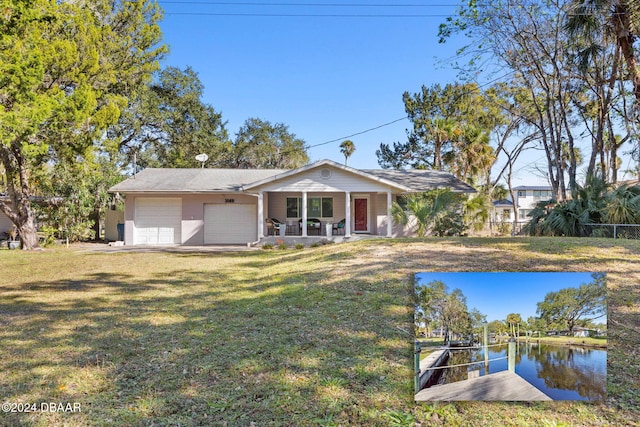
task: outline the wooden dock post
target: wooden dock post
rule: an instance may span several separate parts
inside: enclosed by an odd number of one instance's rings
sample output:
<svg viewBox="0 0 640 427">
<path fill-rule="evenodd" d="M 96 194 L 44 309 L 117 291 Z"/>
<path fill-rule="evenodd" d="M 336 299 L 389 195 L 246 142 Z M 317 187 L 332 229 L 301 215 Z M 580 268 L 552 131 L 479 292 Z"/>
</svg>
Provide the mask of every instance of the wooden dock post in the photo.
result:
<svg viewBox="0 0 640 427">
<path fill-rule="evenodd" d="M 483 337 L 484 351 L 484 355 L 485 374 L 486 376 L 489 372 L 489 358 L 488 343 L 489 345 L 488 336 L 488 324 L 484 323 Z"/>
<path fill-rule="evenodd" d="M 416 340 L 414 350 L 414 387 L 416 395 L 421 389 L 420 378 L 421 371 L 420 370 L 420 364 L 421 346 L 420 342 Z"/>
<path fill-rule="evenodd" d="M 511 372 L 515 372 L 516 349 L 516 342 L 515 338 L 511 337 L 508 342 L 508 371 Z"/>
</svg>

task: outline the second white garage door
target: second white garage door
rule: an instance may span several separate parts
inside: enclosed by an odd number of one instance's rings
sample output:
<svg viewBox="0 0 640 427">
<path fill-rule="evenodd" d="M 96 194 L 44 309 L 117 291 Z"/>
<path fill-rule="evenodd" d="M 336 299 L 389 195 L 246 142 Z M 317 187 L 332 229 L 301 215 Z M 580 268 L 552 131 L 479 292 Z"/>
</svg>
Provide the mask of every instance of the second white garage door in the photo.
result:
<svg viewBox="0 0 640 427">
<path fill-rule="evenodd" d="M 257 206 L 253 205 L 239 204 L 205 204 L 204 209 L 204 244 L 245 244 L 249 242 L 253 242 L 257 240 Z"/>
</svg>

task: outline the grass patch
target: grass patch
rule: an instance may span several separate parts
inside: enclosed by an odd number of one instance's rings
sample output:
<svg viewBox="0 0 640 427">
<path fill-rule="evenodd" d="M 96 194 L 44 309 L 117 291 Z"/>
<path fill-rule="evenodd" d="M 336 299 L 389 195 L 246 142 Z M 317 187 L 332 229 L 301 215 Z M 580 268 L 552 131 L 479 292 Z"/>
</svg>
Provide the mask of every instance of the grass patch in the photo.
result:
<svg viewBox="0 0 640 427">
<path fill-rule="evenodd" d="M 595 338 L 587 337 L 556 336 L 543 336 L 539 338 L 536 336 L 532 336 L 527 340 L 533 341 L 537 341 L 544 343 L 558 345 L 570 345 L 598 347 L 607 347 L 607 339 L 604 337 Z M 527 341 L 526 337 L 519 337 L 518 341 L 522 342 Z"/>
<path fill-rule="evenodd" d="M 445 238 L 441 239 L 368 240 L 298 251 L 256 251 L 237 253 L 182 253 L 160 252 L 93 253 L 59 248 L 40 252 L 0 251 L 3 277 L 0 287 L 0 395 L 5 402 L 81 402 L 82 413 L 0 413 L 0 425 L 33 426 L 179 425 L 184 426 L 328 426 L 449 425 L 453 426 L 634 425 L 639 418 L 640 332 L 640 246 L 637 242 L 599 239 L 507 238 Z M 412 376 L 413 365 L 412 308 L 413 274 L 419 271 L 603 271 L 609 273 L 609 352 L 607 405 L 572 402 L 530 403 L 500 403 L 466 402 L 444 405 L 417 405 L 413 403 Z"/>
</svg>

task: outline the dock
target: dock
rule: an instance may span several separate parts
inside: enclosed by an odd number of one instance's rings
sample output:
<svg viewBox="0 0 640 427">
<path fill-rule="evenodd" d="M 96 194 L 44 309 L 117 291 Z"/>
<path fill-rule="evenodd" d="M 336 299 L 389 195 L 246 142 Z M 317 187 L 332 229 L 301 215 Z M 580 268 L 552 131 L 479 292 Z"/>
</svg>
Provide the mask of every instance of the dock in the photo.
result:
<svg viewBox="0 0 640 427">
<path fill-rule="evenodd" d="M 415 396 L 415 402 L 424 401 L 551 401 L 552 399 L 515 373 L 507 370 L 496 373 L 448 384 L 433 386 L 419 391 Z"/>
<path fill-rule="evenodd" d="M 449 355 L 449 350 L 445 348 L 433 352 L 420 361 L 420 371 L 419 380 L 420 388 L 424 387 L 426 383 L 430 380 L 432 376 L 436 375 L 437 371 L 427 369 L 440 366 L 446 361 Z"/>
</svg>

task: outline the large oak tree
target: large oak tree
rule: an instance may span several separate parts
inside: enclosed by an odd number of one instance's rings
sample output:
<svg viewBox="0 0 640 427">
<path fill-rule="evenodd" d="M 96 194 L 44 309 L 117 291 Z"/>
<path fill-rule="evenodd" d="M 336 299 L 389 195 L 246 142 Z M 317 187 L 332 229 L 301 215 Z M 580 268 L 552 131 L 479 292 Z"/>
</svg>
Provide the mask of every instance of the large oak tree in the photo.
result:
<svg viewBox="0 0 640 427">
<path fill-rule="evenodd" d="M 161 33 L 158 24 L 161 15 L 157 5 L 146 0 L 126 1 L 94 0 L 66 2 L 47 0 L 4 0 L 0 17 L 0 163 L 2 167 L 2 184 L 6 197 L 0 199 L 0 210 L 14 223 L 24 249 L 36 248 L 38 244 L 32 198 L 34 191 L 32 172 L 53 161 L 82 161 L 83 153 L 102 137 L 106 128 L 117 121 L 121 110 L 126 107 L 128 98 L 143 84 L 158 67 L 157 61 L 166 50 L 160 43 Z"/>
<path fill-rule="evenodd" d="M 558 324 L 567 328 L 571 334 L 574 328 L 579 320 L 586 321 L 590 321 L 606 316 L 606 276 L 602 273 L 594 273 L 592 282 L 586 284 L 582 284 L 576 288 L 565 288 L 555 292 L 551 292 L 546 295 L 544 301 L 537 303 L 537 314 L 548 324 Z"/>
</svg>

